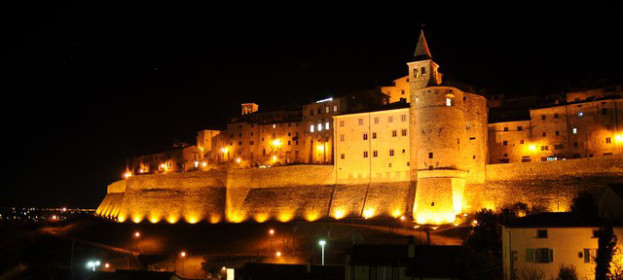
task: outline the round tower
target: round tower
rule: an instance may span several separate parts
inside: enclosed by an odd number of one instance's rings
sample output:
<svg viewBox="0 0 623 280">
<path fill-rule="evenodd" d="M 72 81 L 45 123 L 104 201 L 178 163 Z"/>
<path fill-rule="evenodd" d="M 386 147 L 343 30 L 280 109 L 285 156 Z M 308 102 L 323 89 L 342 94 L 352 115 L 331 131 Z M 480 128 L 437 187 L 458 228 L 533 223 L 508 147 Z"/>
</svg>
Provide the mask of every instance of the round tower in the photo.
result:
<svg viewBox="0 0 623 280">
<path fill-rule="evenodd" d="M 464 93 L 459 89 L 452 87 L 441 86 L 442 76 L 438 71 L 439 66 L 433 61 L 423 31 L 421 31 L 414 56 L 414 61 L 408 62 L 411 100 L 411 120 L 410 124 L 411 136 L 411 168 L 412 180 L 416 180 L 415 202 L 413 209 L 413 215 L 417 223 L 424 224 L 441 224 L 454 222 L 456 214 L 461 213 L 466 174 L 461 146 L 465 138 L 466 124 L 464 108 Z"/>
</svg>

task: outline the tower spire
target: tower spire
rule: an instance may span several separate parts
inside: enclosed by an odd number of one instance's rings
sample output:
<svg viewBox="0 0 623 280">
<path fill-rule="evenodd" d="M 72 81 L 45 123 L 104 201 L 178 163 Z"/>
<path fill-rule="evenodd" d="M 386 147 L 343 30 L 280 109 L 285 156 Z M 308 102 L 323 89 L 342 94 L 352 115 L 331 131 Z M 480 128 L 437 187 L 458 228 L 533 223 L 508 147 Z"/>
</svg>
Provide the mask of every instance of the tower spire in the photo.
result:
<svg viewBox="0 0 623 280">
<path fill-rule="evenodd" d="M 424 33 L 423 27 L 422 26 L 414 54 L 414 58 L 416 61 L 421 60 L 432 59 L 432 56 L 429 49 Z"/>
</svg>

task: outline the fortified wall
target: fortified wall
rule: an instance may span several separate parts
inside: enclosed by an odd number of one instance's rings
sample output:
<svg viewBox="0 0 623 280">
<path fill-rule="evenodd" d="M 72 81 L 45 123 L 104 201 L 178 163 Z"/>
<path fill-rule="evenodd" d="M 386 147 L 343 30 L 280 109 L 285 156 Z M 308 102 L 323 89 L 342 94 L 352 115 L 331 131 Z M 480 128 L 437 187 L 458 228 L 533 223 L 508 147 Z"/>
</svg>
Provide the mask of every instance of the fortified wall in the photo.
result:
<svg viewBox="0 0 623 280">
<path fill-rule="evenodd" d="M 224 221 L 233 222 L 274 220 L 284 222 L 292 220 L 303 220 L 312 221 L 323 218 L 364 217 L 396 217 L 402 215 L 411 216 L 415 199 L 416 182 L 398 181 L 379 183 L 368 183 L 358 180 L 336 184 L 333 165 L 297 165 L 268 168 L 236 169 L 134 176 L 108 185 L 108 193 L 96 211 L 98 215 L 121 222 L 128 221 L 138 222 L 147 221 L 154 223 L 163 222 L 175 223 L 182 220 L 189 223 L 206 222 L 215 223 Z M 567 211 L 574 195 L 580 190 L 586 189 L 599 193 L 608 183 L 623 182 L 623 157 L 604 157 L 548 162 L 486 165 L 486 183 L 466 184 L 463 200 L 465 213 L 484 208 L 498 210 L 506 206 L 519 202 L 546 208 L 550 211 Z"/>
</svg>

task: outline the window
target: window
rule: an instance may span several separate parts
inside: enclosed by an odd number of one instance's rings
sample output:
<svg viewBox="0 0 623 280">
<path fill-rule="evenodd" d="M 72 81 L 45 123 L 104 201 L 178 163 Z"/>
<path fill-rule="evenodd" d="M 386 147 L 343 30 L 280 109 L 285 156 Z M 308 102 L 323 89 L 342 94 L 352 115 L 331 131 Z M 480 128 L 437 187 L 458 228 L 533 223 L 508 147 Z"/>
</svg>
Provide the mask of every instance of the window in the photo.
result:
<svg viewBox="0 0 623 280">
<path fill-rule="evenodd" d="M 401 131 L 401 135 L 403 136 L 407 136 L 407 130 L 406 129 L 402 129 Z"/>
<path fill-rule="evenodd" d="M 254 141 L 250 141 L 249 143 L 250 145 L 254 145 Z"/>
<path fill-rule="evenodd" d="M 359 125 L 363 125 L 363 119 L 359 118 L 361 119 L 358 119 L 358 123 Z"/>
<path fill-rule="evenodd" d="M 577 128 L 573 128 L 572 131 L 573 134 L 577 134 L 578 131 Z"/>
<path fill-rule="evenodd" d="M 554 145 L 554 149 L 556 150 L 560 150 L 564 148 L 564 145 L 562 144 L 556 144 L 558 145 Z"/>
<path fill-rule="evenodd" d="M 452 102 L 453 104 L 452 100 L 453 102 L 452 98 L 447 97 L 446 100 L 446 106 L 451 106 L 453 105 Z"/>
<path fill-rule="evenodd" d="M 554 115 L 554 119 L 555 117 L 557 119 L 559 116 L 558 112 L 557 114 L 556 112 Z"/>
<path fill-rule="evenodd" d="M 314 125 L 312 125 L 314 124 L 310 125 L 310 133 L 313 133 L 314 131 Z"/>
<path fill-rule="evenodd" d="M 341 159 L 345 159 L 345 154 L 342 153 L 340 156 Z"/>
<path fill-rule="evenodd" d="M 328 130 L 329 130 L 330 127 L 329 122 L 325 122 L 325 129 Z"/>
<path fill-rule="evenodd" d="M 609 137 L 608 136 L 605 140 L 606 143 L 609 144 L 611 143 L 611 138 Z"/>
<path fill-rule="evenodd" d="M 397 137 L 397 132 L 398 131 L 394 130 L 392 132 L 392 137 Z"/>
<path fill-rule="evenodd" d="M 579 111 L 578 113 L 578 117 L 580 118 L 583 117 L 583 111 Z"/>
<path fill-rule="evenodd" d="M 413 77 L 416 78 L 418 77 L 418 69 L 413 69 Z"/>
<path fill-rule="evenodd" d="M 506 146 L 508 145 L 508 142 L 507 141 L 503 141 L 503 145 Z"/>
<path fill-rule="evenodd" d="M 393 122 L 393 116 L 389 116 L 388 118 L 388 122 L 391 122 L 389 123 Z"/>
<path fill-rule="evenodd" d="M 336 105 L 333 106 L 333 111 L 336 112 L 338 111 L 338 106 Z"/>
<path fill-rule="evenodd" d="M 339 123 L 340 127 L 344 127 L 344 121 L 340 121 Z"/>
<path fill-rule="evenodd" d="M 545 120 L 546 118 L 545 114 L 544 116 L 543 114 L 541 117 L 542 120 Z"/>
<path fill-rule="evenodd" d="M 323 128 L 321 123 L 318 123 L 317 128 L 317 129 L 319 132 L 322 131 Z"/>
<path fill-rule="evenodd" d="M 426 74 L 426 68 L 425 67 L 421 67 L 421 74 L 424 75 Z"/>
<path fill-rule="evenodd" d="M 276 128 L 276 124 L 272 124 L 272 128 L 275 129 Z"/>
<path fill-rule="evenodd" d="M 547 229 L 541 229 L 537 230 L 537 238 L 548 238 L 548 233 Z"/>
<path fill-rule="evenodd" d="M 505 131 L 509 131 L 509 128 L 508 127 L 504 127 L 503 130 Z"/>
<path fill-rule="evenodd" d="M 325 111 L 327 114 L 331 111 L 330 110 L 329 106 L 327 106 L 325 107 Z"/>
<path fill-rule="evenodd" d="M 344 142 L 345 140 L 345 135 L 341 134 L 340 137 L 340 142 Z"/>
<path fill-rule="evenodd" d="M 599 230 L 593 230 L 592 233 L 592 238 L 598 238 L 599 234 Z"/>
<path fill-rule="evenodd" d="M 560 135 L 559 131 L 555 131 L 555 135 L 558 136 Z"/>
<path fill-rule="evenodd" d="M 523 131 L 523 127 L 522 126 L 518 126 L 517 129 L 519 131 Z"/>
<path fill-rule="evenodd" d="M 363 157 L 366 158 L 368 158 L 368 151 L 364 151 L 363 153 Z"/>
<path fill-rule="evenodd" d="M 584 260 L 584 263 L 594 263 L 596 258 L 596 253 L 597 249 L 587 249 L 585 248 L 581 254 L 581 258 L 582 256 Z"/>
<path fill-rule="evenodd" d="M 428 158 L 431 159 L 433 158 L 433 154 L 431 151 L 428 155 Z"/>
<path fill-rule="evenodd" d="M 313 116 L 314 114 L 313 108 L 311 111 L 310 109 L 310 116 Z"/>
<path fill-rule="evenodd" d="M 607 109 L 606 108 L 602 108 L 601 110 L 601 114 L 604 115 L 608 114 L 607 113 Z"/>
<path fill-rule="evenodd" d="M 377 124 L 379 123 L 379 117 L 375 117 L 374 119 L 374 123 Z"/>
<path fill-rule="evenodd" d="M 317 109 L 317 113 L 319 116 L 322 112 L 322 109 L 320 108 Z"/>
<path fill-rule="evenodd" d="M 374 132 L 372 134 L 372 139 L 376 139 L 377 138 L 377 134 L 378 133 Z"/>
<path fill-rule="evenodd" d="M 368 139 L 368 135 L 369 134 L 365 133 L 363 135 L 363 140 L 367 140 Z"/>
<path fill-rule="evenodd" d="M 373 152 L 373 157 L 376 157 L 374 158 L 378 157 L 378 152 L 379 151 L 375 150 Z"/>
<path fill-rule="evenodd" d="M 401 95 L 404 95 L 405 94 L 405 90 L 401 90 Z"/>
<path fill-rule="evenodd" d="M 406 122 L 407 118 L 407 115 L 401 115 L 401 122 Z"/>
<path fill-rule="evenodd" d="M 553 250 L 548 248 L 527 248 L 526 251 L 526 262 L 531 263 L 549 263 L 553 262 Z"/>
<path fill-rule="evenodd" d="M 542 135 L 544 137 L 546 137 L 547 133 L 545 132 L 543 132 Z"/>
<path fill-rule="evenodd" d="M 394 156 L 394 149 L 390 149 L 389 152 L 389 156 Z"/>
<path fill-rule="evenodd" d="M 549 150 L 547 145 L 545 146 L 541 146 L 541 151 L 548 151 Z"/>
<path fill-rule="evenodd" d="M 520 140 L 520 144 L 524 144 L 524 140 L 522 140 L 524 139 Z"/>
</svg>

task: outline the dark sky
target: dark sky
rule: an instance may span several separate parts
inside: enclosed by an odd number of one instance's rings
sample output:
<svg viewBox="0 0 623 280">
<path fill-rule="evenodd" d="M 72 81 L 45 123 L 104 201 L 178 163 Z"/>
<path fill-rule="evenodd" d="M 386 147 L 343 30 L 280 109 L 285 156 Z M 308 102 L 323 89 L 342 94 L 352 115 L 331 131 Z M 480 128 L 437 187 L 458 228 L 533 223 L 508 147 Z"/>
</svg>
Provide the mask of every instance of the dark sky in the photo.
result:
<svg viewBox="0 0 623 280">
<path fill-rule="evenodd" d="M 445 77 L 492 91 L 522 95 L 558 92 L 568 87 L 603 78 L 619 81 L 623 74 L 620 13 L 612 4 L 589 1 L 580 6 L 543 7 L 542 2 L 523 2 L 518 6 L 458 7 L 445 0 L 439 7 L 408 6 L 404 4 L 364 7 L 361 3 L 339 8 L 335 3 L 316 6 L 300 3 L 249 6 L 241 1 L 228 6 L 186 6 L 174 1 L 161 7 L 151 3 L 131 4 L 125 1 L 118 5 L 108 1 L 87 1 L 91 3 L 41 6 L 32 2 L 4 6 L 1 11 L 3 48 L 1 65 L 4 69 L 2 88 L 0 144 L 3 148 L 1 164 L 0 206 L 66 206 L 95 208 L 104 196 L 108 184 L 120 178 L 126 157 L 169 147 L 175 139 L 191 141 L 198 129 L 223 126 L 228 118 L 239 113 L 240 102 L 257 102 L 262 110 L 289 102 L 300 103 L 360 89 L 390 84 L 392 80 L 406 74 L 406 64 L 414 49 L 420 26 L 424 22 L 429 45 Z"/>
</svg>

